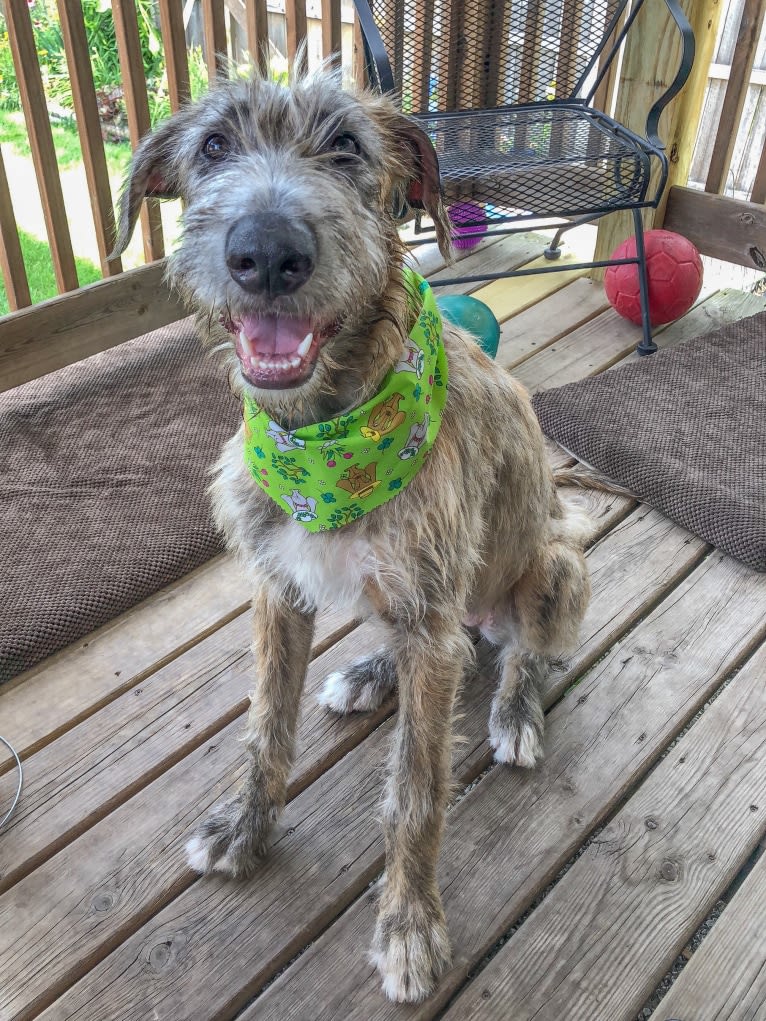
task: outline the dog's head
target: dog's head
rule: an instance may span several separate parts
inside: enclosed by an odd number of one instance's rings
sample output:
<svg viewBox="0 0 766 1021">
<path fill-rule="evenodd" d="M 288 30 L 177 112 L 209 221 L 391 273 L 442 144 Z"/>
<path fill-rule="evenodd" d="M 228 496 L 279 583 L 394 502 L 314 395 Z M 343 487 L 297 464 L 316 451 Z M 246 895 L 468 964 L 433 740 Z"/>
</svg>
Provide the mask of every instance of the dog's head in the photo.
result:
<svg viewBox="0 0 766 1021">
<path fill-rule="evenodd" d="M 341 89 L 336 75 L 324 73 L 297 79 L 287 88 L 259 78 L 219 82 L 204 98 L 173 116 L 139 144 L 121 200 L 116 252 L 124 251 L 145 196 L 180 197 L 184 203 L 182 244 L 170 259 L 170 277 L 191 304 L 227 327 L 236 357 L 234 378 L 244 389 L 311 391 L 343 351 L 343 338 L 384 293 L 404 254 L 392 212 L 399 195 L 424 208 L 433 219 L 442 252 L 450 252 L 450 226 L 441 198 L 437 158 L 429 138 L 413 121 L 401 115 L 388 99 L 368 93 L 352 94 Z"/>
</svg>

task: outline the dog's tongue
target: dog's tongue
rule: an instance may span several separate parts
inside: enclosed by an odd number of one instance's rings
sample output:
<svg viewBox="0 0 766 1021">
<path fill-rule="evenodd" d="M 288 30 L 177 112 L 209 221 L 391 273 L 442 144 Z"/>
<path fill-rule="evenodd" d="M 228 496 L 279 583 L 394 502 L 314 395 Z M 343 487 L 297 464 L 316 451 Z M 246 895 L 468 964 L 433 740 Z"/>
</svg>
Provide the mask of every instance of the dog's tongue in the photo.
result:
<svg viewBox="0 0 766 1021">
<path fill-rule="evenodd" d="M 278 355 L 293 355 L 312 330 L 310 319 L 279 316 L 268 316 L 258 317 L 246 315 L 239 320 L 239 325 L 252 350 L 261 356 Z"/>
</svg>

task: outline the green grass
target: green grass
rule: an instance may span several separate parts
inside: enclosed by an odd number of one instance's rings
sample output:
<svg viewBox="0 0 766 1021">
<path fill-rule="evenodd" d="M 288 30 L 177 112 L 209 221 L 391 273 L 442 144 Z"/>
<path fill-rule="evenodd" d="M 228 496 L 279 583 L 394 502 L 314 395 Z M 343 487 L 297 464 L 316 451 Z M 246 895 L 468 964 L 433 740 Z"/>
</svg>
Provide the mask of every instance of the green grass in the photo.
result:
<svg viewBox="0 0 766 1021">
<path fill-rule="evenodd" d="M 55 149 L 60 170 L 65 171 L 82 163 L 82 153 L 76 126 L 63 123 L 53 123 L 51 127 Z M 20 112 L 10 112 L 6 110 L 0 110 L 0 136 L 5 144 L 9 145 L 19 156 L 31 157 L 28 135 L 23 116 Z M 124 175 L 131 156 L 131 148 L 128 142 L 116 143 L 106 141 L 104 145 L 109 175 Z"/>
<path fill-rule="evenodd" d="M 33 304 L 54 296 L 58 293 L 49 246 L 48 244 L 22 231 L 18 231 Z M 98 267 L 89 260 L 75 257 L 75 262 L 80 285 L 89 284 L 101 279 L 101 273 Z M 8 313 L 9 307 L 4 289 L 0 289 L 0 315 Z"/>
<path fill-rule="evenodd" d="M 20 230 L 19 235 L 32 301 L 36 303 L 55 296 L 58 292 L 48 243 Z M 82 164 L 82 154 L 76 126 L 63 124 L 52 124 L 53 139 L 60 171 L 65 171 Z M 22 113 L 0 110 L 0 135 L 4 143 L 20 156 L 32 159 L 28 136 Z M 123 178 L 131 156 L 130 143 L 114 143 L 106 142 L 105 149 L 109 176 Z M 100 269 L 87 258 L 76 257 L 75 261 L 80 286 L 102 279 Z M 0 316 L 10 311 L 4 288 L 0 287 Z"/>
</svg>

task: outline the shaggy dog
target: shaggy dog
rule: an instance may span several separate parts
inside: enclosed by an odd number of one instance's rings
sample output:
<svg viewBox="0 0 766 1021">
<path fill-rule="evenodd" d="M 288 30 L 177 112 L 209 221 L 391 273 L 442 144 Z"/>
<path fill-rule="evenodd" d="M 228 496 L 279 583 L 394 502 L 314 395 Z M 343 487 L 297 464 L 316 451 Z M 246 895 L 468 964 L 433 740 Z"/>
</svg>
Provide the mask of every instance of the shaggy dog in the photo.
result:
<svg viewBox="0 0 766 1021">
<path fill-rule="evenodd" d="M 587 526 L 558 496 L 528 394 L 460 329 L 433 316 L 429 287 L 402 270 L 405 252 L 392 212 L 404 199 L 428 211 L 443 255 L 450 254 L 450 227 L 441 196 L 437 158 L 428 136 L 383 96 L 342 91 L 336 77 L 325 72 L 296 78 L 288 88 L 260 79 L 219 82 L 201 101 L 179 112 L 140 143 L 122 199 L 116 251 L 124 250 L 145 196 L 182 197 L 184 238 L 169 262 L 169 279 L 199 315 L 204 334 L 225 351 L 231 379 L 254 418 L 266 416 L 272 463 L 293 481 L 311 473 L 278 452 L 302 453 L 301 430 L 338 429 L 371 401 L 364 459 L 350 463 L 328 499 L 359 498 L 342 521 L 314 528 L 321 495 L 296 484 L 280 498 L 246 458 L 242 430 L 226 445 L 212 489 L 217 519 L 253 588 L 255 683 L 245 736 L 251 767 L 238 796 L 212 813 L 189 843 L 190 862 L 201 871 L 250 877 L 266 848 L 268 832 L 284 803 L 300 697 L 309 659 L 316 609 L 330 603 L 377 617 L 387 638 L 378 652 L 328 677 L 321 700 L 335 712 L 370 710 L 398 687 L 399 714 L 382 811 L 387 860 L 373 950 L 387 997 L 414 1002 L 426 996 L 450 961 L 450 945 L 435 874 L 449 788 L 452 717 L 456 691 L 474 651 L 467 624 L 478 628 L 497 649 L 500 680 L 488 724 L 497 760 L 530 767 L 542 751 L 543 714 L 537 682 L 550 661 L 573 647 L 590 592 L 582 548 Z M 375 475 L 387 431 L 405 417 L 399 463 L 418 468 L 391 494 Z M 375 403 L 390 381 L 418 376 L 410 401 L 434 400 L 427 416 L 398 411 L 398 392 Z M 423 349 L 411 338 L 425 332 L 445 371 L 423 373 Z"/>
</svg>

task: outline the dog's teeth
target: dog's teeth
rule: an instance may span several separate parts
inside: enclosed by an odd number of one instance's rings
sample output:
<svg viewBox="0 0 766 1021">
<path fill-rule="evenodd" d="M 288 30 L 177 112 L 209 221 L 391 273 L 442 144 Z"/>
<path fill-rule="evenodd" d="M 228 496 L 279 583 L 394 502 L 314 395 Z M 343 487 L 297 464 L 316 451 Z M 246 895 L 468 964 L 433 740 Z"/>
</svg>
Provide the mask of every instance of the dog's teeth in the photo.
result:
<svg viewBox="0 0 766 1021">
<path fill-rule="evenodd" d="M 289 360 L 290 367 L 297 368 L 300 364 L 301 358 L 294 356 Z"/>
<path fill-rule="evenodd" d="M 297 353 L 302 359 L 307 355 L 313 340 L 313 332 L 306 335 L 306 336 L 297 349 Z"/>
<path fill-rule="evenodd" d="M 255 356 L 251 342 L 243 330 L 241 330 L 239 334 L 239 339 L 245 352 L 250 359 L 254 358 Z"/>
</svg>

